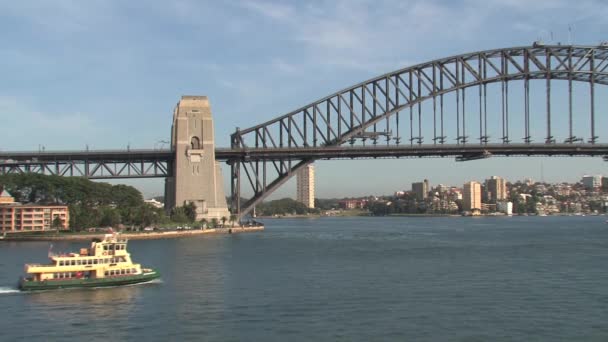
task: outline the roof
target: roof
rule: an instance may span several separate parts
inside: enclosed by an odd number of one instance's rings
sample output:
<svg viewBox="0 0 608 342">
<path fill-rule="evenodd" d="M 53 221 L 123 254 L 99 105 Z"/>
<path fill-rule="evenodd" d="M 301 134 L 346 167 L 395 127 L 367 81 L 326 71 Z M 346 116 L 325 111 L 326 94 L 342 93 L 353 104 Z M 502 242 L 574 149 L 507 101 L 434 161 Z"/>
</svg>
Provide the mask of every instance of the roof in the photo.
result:
<svg viewBox="0 0 608 342">
<path fill-rule="evenodd" d="M 2 187 L 0 187 L 0 197 L 14 197 L 7 191 L 2 189 Z"/>
</svg>

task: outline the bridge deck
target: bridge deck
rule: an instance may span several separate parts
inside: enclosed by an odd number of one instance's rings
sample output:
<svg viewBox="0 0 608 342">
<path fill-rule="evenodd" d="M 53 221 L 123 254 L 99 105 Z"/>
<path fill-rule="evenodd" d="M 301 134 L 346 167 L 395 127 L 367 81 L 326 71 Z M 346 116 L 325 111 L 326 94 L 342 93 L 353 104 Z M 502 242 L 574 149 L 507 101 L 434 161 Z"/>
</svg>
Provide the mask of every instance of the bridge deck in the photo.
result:
<svg viewBox="0 0 608 342">
<path fill-rule="evenodd" d="M 608 144 L 488 144 L 484 145 L 444 144 L 435 145 L 411 145 L 341 146 L 286 148 L 216 148 L 216 159 L 221 161 L 240 160 L 298 160 L 311 158 L 318 159 L 369 158 L 408 157 L 442 157 L 475 155 L 482 154 L 500 156 L 601 156 L 608 155 Z M 0 152 L 0 165 L 31 164 L 54 162 L 125 162 L 152 161 L 172 161 L 174 154 L 172 150 L 146 149 L 137 150 L 101 150 L 79 151 L 56 151 L 34 152 L 30 151 L 10 152 Z"/>
</svg>

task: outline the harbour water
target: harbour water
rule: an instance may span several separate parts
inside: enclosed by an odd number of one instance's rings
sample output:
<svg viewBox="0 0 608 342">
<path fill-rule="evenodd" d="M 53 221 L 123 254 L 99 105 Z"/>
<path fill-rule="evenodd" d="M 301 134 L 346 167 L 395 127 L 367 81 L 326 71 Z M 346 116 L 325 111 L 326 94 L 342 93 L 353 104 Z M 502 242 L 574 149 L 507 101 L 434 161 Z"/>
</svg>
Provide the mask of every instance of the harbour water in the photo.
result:
<svg viewBox="0 0 608 342">
<path fill-rule="evenodd" d="M 181 239 L 131 241 L 129 249 L 135 261 L 158 269 L 162 275 L 162 282 L 115 288 L 18 293 L 14 288 L 25 262 L 45 262 L 49 242 L 2 242 L 0 249 L 0 340 L 60 341 L 135 340 L 157 341 L 178 340 L 230 341 L 527 341 L 608 341 L 608 228 L 604 217 L 581 217 L 385 218 L 365 218 L 277 219 L 265 220 L 266 230 L 261 233 L 203 236 Z M 82 246 L 82 242 L 53 242 L 54 251 L 73 251 Z"/>
</svg>

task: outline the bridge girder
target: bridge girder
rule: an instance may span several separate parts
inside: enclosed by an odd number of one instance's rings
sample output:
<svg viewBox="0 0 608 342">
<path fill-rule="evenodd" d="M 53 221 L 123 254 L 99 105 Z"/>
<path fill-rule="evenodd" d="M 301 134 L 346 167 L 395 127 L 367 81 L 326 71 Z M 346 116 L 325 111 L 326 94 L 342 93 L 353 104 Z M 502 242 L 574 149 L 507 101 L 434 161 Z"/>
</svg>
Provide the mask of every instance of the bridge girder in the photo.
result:
<svg viewBox="0 0 608 342">
<path fill-rule="evenodd" d="M 563 137 L 565 143 L 578 144 L 581 138 L 573 134 L 572 82 L 584 82 L 590 84 L 589 146 L 597 143 L 595 112 L 595 84 L 608 85 L 608 46 L 587 46 L 539 45 L 489 50 L 459 55 L 419 64 L 382 75 L 347 88 L 257 126 L 237 131 L 231 135 L 231 149 L 238 150 L 320 148 L 336 147 L 348 143 L 352 145 L 369 142 L 375 146 L 382 139 L 386 145 L 398 145 L 402 143 L 399 120 L 403 114 L 409 121 L 409 145 L 423 146 L 422 125 L 424 119 L 433 125 L 432 143 L 425 145 L 442 146 L 452 137 L 458 145 L 471 146 L 465 122 L 467 115 L 465 96 L 469 88 L 478 89 L 479 101 L 479 127 L 478 146 L 491 143 L 488 133 L 487 87 L 498 82 L 501 87 L 501 103 L 502 135 L 497 139 L 504 144 L 510 144 L 514 135 L 509 130 L 509 83 L 524 82 L 523 141 L 530 145 L 536 137 L 531 132 L 530 95 L 530 80 L 546 80 L 546 109 L 542 140 L 546 144 L 555 144 L 551 112 L 551 80 L 566 80 L 569 86 L 569 135 Z M 313 156 L 296 161 L 292 159 L 250 160 L 245 153 L 241 158 L 231 161 L 233 211 L 242 216 L 250 212 L 254 207 L 302 168 L 318 158 Z M 454 95 L 456 102 L 456 126 L 454 131 L 448 132 L 443 125 L 451 120 L 444 118 L 444 97 Z M 241 178 L 245 174 L 254 195 L 241 205 Z M 422 116 L 422 103 L 432 101 L 432 115 Z"/>
</svg>

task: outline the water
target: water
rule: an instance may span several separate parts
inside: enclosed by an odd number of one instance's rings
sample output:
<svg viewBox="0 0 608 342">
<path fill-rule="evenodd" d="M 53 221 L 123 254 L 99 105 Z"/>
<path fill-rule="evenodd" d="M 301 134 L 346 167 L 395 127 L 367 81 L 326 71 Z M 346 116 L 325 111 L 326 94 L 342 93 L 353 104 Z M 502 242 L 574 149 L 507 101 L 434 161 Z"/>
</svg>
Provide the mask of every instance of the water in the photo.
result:
<svg viewBox="0 0 608 342">
<path fill-rule="evenodd" d="M 263 233 L 190 237 L 185 239 L 132 241 L 129 248 L 135 261 L 158 268 L 163 275 L 160 283 L 103 289 L 66 290 L 19 294 L 14 286 L 25 262 L 45 262 L 49 243 L 0 243 L 0 340 L 45 340 L 82 341 L 114 340 L 297 341 L 406 341 L 553 341 L 608 340 L 608 225 L 604 223 L 605 217 L 497 217 L 493 218 L 330 218 L 307 220 L 266 220 L 267 228 Z M 83 243 L 54 243 L 54 251 L 77 250 Z"/>
</svg>

